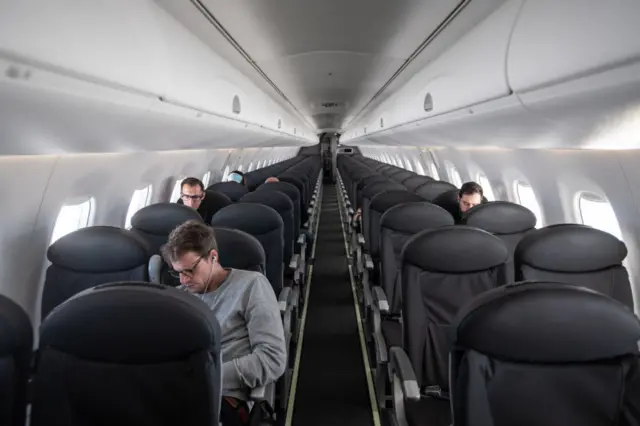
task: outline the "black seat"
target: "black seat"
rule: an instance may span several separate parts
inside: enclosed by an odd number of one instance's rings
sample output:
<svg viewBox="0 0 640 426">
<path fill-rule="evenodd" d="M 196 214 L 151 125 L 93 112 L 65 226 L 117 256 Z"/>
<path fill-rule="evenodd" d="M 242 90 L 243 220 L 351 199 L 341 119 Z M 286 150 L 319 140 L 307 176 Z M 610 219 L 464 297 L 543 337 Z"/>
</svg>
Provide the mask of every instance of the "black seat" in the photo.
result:
<svg viewBox="0 0 640 426">
<path fill-rule="evenodd" d="M 413 237 L 406 243 L 402 256 L 401 276 L 402 300 L 402 347 L 391 348 L 389 354 L 393 381 L 406 376 L 400 369 L 410 365 L 420 391 L 425 396 L 418 401 L 406 400 L 405 406 L 408 425 L 429 424 L 439 426 L 451 425 L 449 402 L 444 398 L 431 397 L 432 393 L 446 394 L 449 390 L 448 375 L 448 358 L 450 346 L 449 334 L 454 319 L 459 309 L 483 292 L 505 284 L 504 267 L 508 257 L 508 250 L 500 239 L 483 230 L 466 226 L 456 225 L 423 231 Z M 402 388 L 394 388 L 394 400 L 403 400 Z M 386 341 L 395 341 L 383 327 L 382 331 Z M 396 409 L 396 415 L 402 415 L 404 411 Z"/>
<path fill-rule="evenodd" d="M 495 235 L 503 241 L 509 250 L 509 260 L 507 264 L 507 275 L 510 280 L 514 280 L 515 275 L 513 263 L 513 255 L 519 242 L 526 234 L 535 229 L 537 219 L 534 213 L 525 207 L 519 204 L 505 201 L 496 201 L 476 206 L 467 211 L 463 216 L 462 223 L 482 229 Z"/>
<path fill-rule="evenodd" d="M 640 424 L 640 395 L 638 391 L 638 364 L 640 333 L 640 323 L 635 315 L 621 304 L 606 296 L 577 286 L 545 282 L 526 282 L 506 286 L 481 294 L 461 311 L 455 321 L 451 359 L 451 386 L 453 418 L 455 426 L 487 426 L 508 425 L 531 426 L 563 426 L 567 425 L 598 426 L 613 425 L 628 426 Z"/>
<path fill-rule="evenodd" d="M 463 218 L 460 210 L 458 197 L 459 195 L 459 188 L 448 190 L 440 194 L 432 200 L 432 203 L 438 205 L 446 210 L 453 216 L 457 223 L 461 223 Z M 488 201 L 483 195 L 482 199 L 482 203 L 487 203 Z"/>
<path fill-rule="evenodd" d="M 248 189 L 240 183 L 233 181 L 228 181 L 224 182 L 218 182 L 211 185 L 206 189 L 209 190 L 220 192 L 226 195 L 232 202 L 236 202 L 243 196 L 248 192 Z"/>
<path fill-rule="evenodd" d="M 33 343 L 33 327 L 27 314 L 22 307 L 7 297 L 0 295 L 0 424 L 10 426 L 24 426 L 26 421 L 27 399 L 27 387 Z"/>
<path fill-rule="evenodd" d="M 261 185 L 256 188 L 256 191 L 261 191 L 270 190 L 279 191 L 286 194 L 292 200 L 294 211 L 294 231 L 295 235 L 293 239 L 297 240 L 300 231 L 301 223 L 301 215 L 300 211 L 301 207 L 300 198 L 300 191 L 293 184 L 286 182 L 270 182 Z"/>
<path fill-rule="evenodd" d="M 229 205 L 215 214 L 211 223 L 214 228 L 218 227 L 236 229 L 243 231 L 255 237 L 262 245 L 266 254 L 266 276 L 270 282 L 277 296 L 281 291 L 283 286 L 283 222 L 279 214 L 272 208 L 261 204 L 247 203 Z"/>
<path fill-rule="evenodd" d="M 43 319 L 58 305 L 79 292 L 100 284 L 123 280 L 144 281 L 148 280 L 148 264 L 151 255 L 148 244 L 132 232 L 124 229 L 108 226 L 91 226 L 74 231 L 55 241 L 47 250 L 47 257 L 51 264 L 47 269 L 42 297 L 40 318 Z"/>
<path fill-rule="evenodd" d="M 142 208 L 133 215 L 131 221 L 132 231 L 143 238 L 150 246 L 151 251 L 155 254 L 159 252 L 161 246 L 166 243 L 168 237 L 172 230 L 188 220 L 197 220 L 202 221 L 200 214 L 195 210 L 182 204 L 172 203 L 156 203 Z"/>
<path fill-rule="evenodd" d="M 377 195 L 383 192 L 390 191 L 406 191 L 406 188 L 402 185 L 398 183 L 390 181 L 385 182 L 380 182 L 374 183 L 365 187 L 362 192 L 362 228 L 365 240 L 364 247 L 366 252 L 370 252 L 371 249 L 370 244 L 370 240 L 368 234 L 370 227 L 370 208 L 371 200 Z"/>
<path fill-rule="evenodd" d="M 409 191 L 415 192 L 417 188 L 426 183 L 434 180 L 432 177 L 419 175 L 413 175 L 401 182 Z"/>
<path fill-rule="evenodd" d="M 455 190 L 459 190 L 454 185 L 448 182 L 444 181 L 438 181 L 434 180 L 425 183 L 416 188 L 414 192 L 422 197 L 428 201 L 432 202 L 437 197 L 445 192 Z"/>
<path fill-rule="evenodd" d="M 627 255 L 627 249 L 625 244 L 609 233 L 582 224 L 559 224 L 534 230 L 521 239 L 515 250 L 514 259 L 516 281 L 533 280 L 544 280 L 567 283 L 586 287 L 603 293 L 633 309 L 633 298 L 628 273 L 622 263 Z"/>
<path fill-rule="evenodd" d="M 40 341 L 33 383 L 31 426 L 69 425 L 124 426 L 154 425 L 159 426 L 187 426 L 218 425 L 221 397 L 222 367 L 219 325 L 213 313 L 205 303 L 189 294 L 173 288 L 146 283 L 125 282 L 108 284 L 86 290 L 63 303 L 46 318 L 40 329 Z"/>
<path fill-rule="evenodd" d="M 265 275 L 266 265 L 266 256 L 262 244 L 253 236 L 245 232 L 238 229 L 234 229 L 215 227 L 214 231 L 219 253 L 219 262 L 223 267 L 228 268 L 254 271 L 259 272 Z"/>
<path fill-rule="evenodd" d="M 219 210 L 233 203 L 229 197 L 221 192 L 210 190 L 205 190 L 205 196 L 197 210 L 205 223 L 210 223 L 212 216 Z M 183 204 L 182 198 L 177 201 L 178 204 Z"/>
</svg>

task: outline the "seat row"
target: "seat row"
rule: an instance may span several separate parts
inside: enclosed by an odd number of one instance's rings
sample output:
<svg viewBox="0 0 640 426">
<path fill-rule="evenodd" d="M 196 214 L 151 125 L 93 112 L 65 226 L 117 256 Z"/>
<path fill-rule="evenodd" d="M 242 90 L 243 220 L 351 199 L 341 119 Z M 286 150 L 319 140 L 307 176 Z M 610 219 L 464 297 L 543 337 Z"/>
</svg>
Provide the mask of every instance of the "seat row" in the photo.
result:
<svg viewBox="0 0 640 426">
<path fill-rule="evenodd" d="M 554 335 L 552 324 L 541 321 L 539 330 L 534 319 L 520 317 L 528 303 L 536 306 L 540 297 L 539 316 L 546 315 L 548 309 L 556 309 L 561 318 L 562 300 L 553 297 L 567 294 L 567 314 L 571 313 L 571 304 L 593 292 L 604 297 L 600 303 L 615 306 L 618 313 L 636 322 L 628 274 L 622 263 L 628 253 L 624 243 L 608 233 L 579 224 L 564 224 L 535 229 L 535 216 L 522 206 L 507 202 L 486 202 L 469 210 L 457 226 L 450 211 L 457 200 L 457 188 L 449 189 L 450 184 L 414 176 L 359 156 L 341 156 L 339 163 L 338 187 L 342 216 L 352 240 L 352 267 L 359 282 L 365 333 L 373 366 L 378 403 L 401 424 L 451 424 L 452 418 L 460 424 L 559 424 L 563 421 L 550 419 L 543 423 L 527 423 L 516 416 L 505 423 L 477 423 L 470 417 L 456 418 L 456 409 L 465 415 L 475 410 L 492 410 L 475 394 L 459 399 L 454 398 L 456 374 L 462 370 L 461 392 L 472 392 L 465 387 L 488 386 L 493 374 L 481 374 L 500 354 L 519 353 L 514 361 L 525 364 L 526 376 L 534 373 L 532 365 L 545 363 L 545 351 L 540 347 L 529 360 L 525 352 L 518 352 L 518 338 L 530 346 L 543 343 L 547 346 L 565 343 L 554 340 L 529 341 L 532 335 L 571 338 L 571 333 Z M 472 315 L 469 306 L 482 305 L 483 301 L 496 308 L 495 312 L 489 310 L 486 315 L 510 315 L 496 318 L 495 329 L 478 327 L 468 346 L 472 352 L 483 346 L 485 364 L 461 365 L 469 361 L 468 354 L 456 359 L 456 340 L 466 315 L 484 319 L 483 315 Z M 590 333 L 591 322 L 586 309 L 570 320 L 580 321 L 572 331 L 584 333 L 583 349 L 599 347 L 598 332 Z M 521 311 L 515 305 L 505 313 L 497 313 L 513 294 L 526 294 Z M 514 336 L 501 342 L 490 334 L 486 336 L 494 345 L 488 353 L 480 331 Z M 580 356 L 568 355 L 572 348 L 564 347 L 559 352 L 571 364 L 580 362 Z M 500 390 L 508 395 L 513 384 L 504 382 Z M 584 370 L 597 377 L 597 367 L 591 366 Z M 353 220 L 354 212 L 360 209 L 362 221 Z M 410 189 L 403 182 L 424 182 Z M 540 380 L 552 381 L 554 375 L 550 372 Z M 468 374 L 480 374 L 472 384 Z M 469 406 L 471 396 L 476 405 Z"/>
<path fill-rule="evenodd" d="M 34 337 L 31 324 L 24 311 L 7 298 L 0 298 L 0 356 L 13 362 L 0 364 L 0 392 L 8 397 L 0 405 L 1 424 L 24 426 L 26 405 L 31 404 L 31 424 L 202 424 L 203 419 L 217 419 L 219 410 L 220 344 L 219 327 L 208 307 L 195 297 L 174 288 L 177 283 L 158 254 L 173 229 L 188 220 L 204 220 L 195 210 L 177 203 L 156 203 L 139 210 L 132 218 L 130 230 L 107 226 L 92 226 L 75 231 L 57 240 L 46 252 L 49 261 L 42 295 L 38 349 L 32 354 Z M 321 190 L 321 165 L 318 157 L 297 157 L 245 175 L 279 176 L 280 182 L 261 185 L 232 202 L 231 191 L 241 192 L 243 188 L 222 183 L 220 191 L 209 189 L 205 199 L 217 205 L 210 222 L 215 231 L 222 266 L 262 272 L 270 281 L 278 297 L 289 346 L 289 364 L 295 357 L 299 303 L 306 273 L 305 245 L 314 243 L 300 237 L 303 218 L 308 229 L 315 228 Z M 281 414 L 288 397 L 292 364 L 277 384 L 254 390 L 253 399 L 267 402 Z M 194 408 L 188 413 L 182 409 L 187 406 Z M 300 193 L 309 193 L 307 202 Z M 31 383 L 27 401 L 27 381 Z"/>
</svg>

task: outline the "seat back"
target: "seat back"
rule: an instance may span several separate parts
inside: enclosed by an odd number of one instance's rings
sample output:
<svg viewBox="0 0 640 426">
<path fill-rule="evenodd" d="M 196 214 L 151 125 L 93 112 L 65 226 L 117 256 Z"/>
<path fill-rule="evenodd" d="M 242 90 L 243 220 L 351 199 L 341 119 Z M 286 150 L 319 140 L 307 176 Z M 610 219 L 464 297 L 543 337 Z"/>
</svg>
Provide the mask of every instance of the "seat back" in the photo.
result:
<svg viewBox="0 0 640 426">
<path fill-rule="evenodd" d="M 505 201 L 496 201 L 476 206 L 469 210 L 463 216 L 462 223 L 482 229 L 495 235 L 503 241 L 509 250 L 509 260 L 507 264 L 507 275 L 510 280 L 514 280 L 515 275 L 513 263 L 513 256 L 516 246 L 525 235 L 535 229 L 537 219 L 534 213 L 525 207 L 519 204 Z"/>
<path fill-rule="evenodd" d="M 51 264 L 47 269 L 43 288 L 40 317 L 41 321 L 57 306 L 74 295 L 96 285 L 122 280 L 146 281 L 148 277 L 148 264 L 151 253 L 147 244 L 133 232 L 120 228 L 108 226 L 91 226 L 74 231 L 58 239 L 47 249 L 47 258 Z"/>
<path fill-rule="evenodd" d="M 415 193 L 419 195 L 428 201 L 432 202 L 437 197 L 445 192 L 454 190 L 458 190 L 454 185 L 448 182 L 444 181 L 438 181 L 434 180 L 425 183 L 421 185 L 415 189 Z"/>
<path fill-rule="evenodd" d="M 224 182 L 218 182 L 211 185 L 206 189 L 224 193 L 232 202 L 236 202 L 243 196 L 248 192 L 248 189 L 240 183 L 233 181 L 228 181 Z"/>
<path fill-rule="evenodd" d="M 7 297 L 0 295 L 0 424 L 10 426 L 24 426 L 26 421 L 27 399 L 27 393 L 31 356 L 33 344 L 33 328 L 27 313 L 16 303 Z"/>
<path fill-rule="evenodd" d="M 155 254 L 159 253 L 160 247 L 167 242 L 168 237 L 172 230 L 188 220 L 203 220 L 199 213 L 195 210 L 189 207 L 176 203 L 156 203 L 142 208 L 133 215 L 131 221 L 132 231 L 143 238 L 149 244 L 151 252 Z"/>
<path fill-rule="evenodd" d="M 393 190 L 407 190 L 404 186 L 398 183 L 390 181 L 385 182 L 380 182 L 374 183 L 365 187 L 362 192 L 362 205 L 360 206 L 362 210 L 362 232 L 364 233 L 365 241 L 365 248 L 367 252 L 370 252 L 370 243 L 368 234 L 370 227 L 369 221 L 370 217 L 369 211 L 371 200 L 380 193 Z"/>
<path fill-rule="evenodd" d="M 219 253 L 219 262 L 223 267 L 228 268 L 254 271 L 259 272 L 266 276 L 266 256 L 262 244 L 253 236 L 245 232 L 238 229 L 223 228 L 217 227 L 214 231 Z"/>
<path fill-rule="evenodd" d="M 276 295 L 280 294 L 283 284 L 283 274 L 284 270 L 283 263 L 283 240 L 284 224 L 279 214 L 272 208 L 262 204 L 246 203 L 241 203 L 227 206 L 216 213 L 211 221 L 214 228 L 221 227 L 241 230 L 255 237 L 261 244 L 266 255 L 266 276 L 273 288 Z"/>
<path fill-rule="evenodd" d="M 349 200 L 353 203 L 355 203 L 354 210 L 362 206 L 362 193 L 365 187 L 376 183 L 383 182 L 390 182 L 389 178 L 383 175 L 379 174 L 372 174 L 365 177 L 359 180 L 356 185 L 356 191 L 355 200 Z"/>
<path fill-rule="evenodd" d="M 233 203 L 230 198 L 221 192 L 210 190 L 205 190 L 205 196 L 197 210 L 205 223 L 209 224 L 213 214 L 222 208 Z M 184 204 L 181 198 L 176 202 L 179 204 Z"/>
<path fill-rule="evenodd" d="M 293 254 L 294 240 L 294 213 L 293 204 L 290 198 L 286 195 L 277 191 L 273 192 L 258 191 L 260 192 L 252 192 L 247 194 L 240 199 L 237 203 L 256 203 L 271 207 L 280 215 L 283 223 L 283 262 L 288 265 Z"/>
<path fill-rule="evenodd" d="M 510 285 L 483 293 L 461 311 L 455 321 L 453 348 L 451 355 L 451 403 L 453 414 L 453 424 L 463 426 L 517 425 L 522 426 L 557 425 L 603 426 L 640 424 L 638 384 L 638 342 L 640 338 L 640 324 L 636 316 L 623 305 L 604 295 L 576 286 L 545 282 L 524 282 Z"/>
<path fill-rule="evenodd" d="M 438 386 L 442 389 L 448 389 L 448 360 L 450 345 L 449 334 L 452 322 L 459 309 L 483 292 L 504 284 L 505 264 L 508 258 L 508 250 L 500 239 L 485 231 L 467 226 L 456 225 L 423 231 L 413 237 L 406 243 L 402 256 L 401 282 L 402 292 L 403 345 L 412 363 L 420 387 Z"/>
<path fill-rule="evenodd" d="M 399 204 L 424 201 L 423 198 L 406 190 L 393 190 L 380 193 L 374 196 L 371 200 L 369 211 L 369 229 L 368 234 L 370 241 L 370 255 L 374 261 L 378 260 L 380 256 L 380 220 L 383 214 L 390 208 Z"/>
<path fill-rule="evenodd" d="M 205 303 L 184 291 L 147 283 L 124 282 L 99 286 L 80 293 L 56 308 L 45 320 L 40 329 L 40 342 L 33 385 L 31 426 L 47 426 L 52 424 L 77 425 L 183 425 L 188 426 L 217 425 L 221 401 L 222 366 L 219 325 L 213 313 Z"/>
<path fill-rule="evenodd" d="M 414 175 L 409 177 L 401 182 L 407 189 L 413 192 L 420 186 L 426 183 L 435 180 L 428 176 L 418 175 Z"/>
<path fill-rule="evenodd" d="M 391 313 L 398 313 L 401 308 L 401 295 L 399 279 L 399 269 L 402 251 L 407 241 L 414 235 L 425 230 L 454 225 L 454 221 L 450 214 L 440 207 L 428 202 L 411 202 L 391 206 L 382 216 L 380 220 L 380 241 L 381 275 L 380 284 L 387 296 Z"/>
<path fill-rule="evenodd" d="M 290 175 L 280 175 L 278 177 L 281 182 L 289 183 L 297 188 L 299 192 L 300 196 L 300 215 L 301 223 L 303 224 L 307 221 L 309 217 L 307 211 L 306 195 L 306 191 L 303 183 L 300 179 Z"/>
<path fill-rule="evenodd" d="M 609 233 L 582 224 L 562 224 L 549 226 L 532 231 L 519 241 L 514 254 L 515 277 L 516 281 L 531 280 L 546 280 L 583 286 L 607 295 L 633 309 L 633 300 L 628 273 L 622 263 L 627 255 L 627 249 L 625 244 Z"/>
<path fill-rule="evenodd" d="M 292 200 L 294 211 L 294 239 L 297 240 L 301 226 L 301 215 L 300 192 L 293 184 L 286 182 L 270 182 L 261 185 L 256 188 L 256 191 L 261 191 L 272 190 L 279 191 L 286 194 Z"/>
</svg>

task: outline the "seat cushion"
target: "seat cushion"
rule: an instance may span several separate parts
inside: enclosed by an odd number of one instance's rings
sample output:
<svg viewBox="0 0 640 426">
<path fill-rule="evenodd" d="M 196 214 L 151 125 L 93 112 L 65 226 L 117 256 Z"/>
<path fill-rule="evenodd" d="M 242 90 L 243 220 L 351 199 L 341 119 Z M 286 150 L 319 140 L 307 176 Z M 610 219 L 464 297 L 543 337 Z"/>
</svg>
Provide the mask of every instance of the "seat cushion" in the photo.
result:
<svg viewBox="0 0 640 426">
<path fill-rule="evenodd" d="M 387 319 L 388 320 L 383 319 L 381 323 L 381 330 L 386 342 L 388 348 L 396 346 L 402 346 L 402 325 L 399 321 L 395 320 Z"/>
</svg>

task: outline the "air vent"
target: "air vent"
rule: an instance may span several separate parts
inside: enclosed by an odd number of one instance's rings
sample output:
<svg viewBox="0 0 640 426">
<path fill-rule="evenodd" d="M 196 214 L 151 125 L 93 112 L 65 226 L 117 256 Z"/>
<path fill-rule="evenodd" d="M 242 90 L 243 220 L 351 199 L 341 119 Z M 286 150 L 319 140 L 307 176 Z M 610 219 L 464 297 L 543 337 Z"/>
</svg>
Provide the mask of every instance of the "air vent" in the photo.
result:
<svg viewBox="0 0 640 426">
<path fill-rule="evenodd" d="M 241 105 L 239 97 L 236 94 L 233 99 L 232 106 L 232 112 L 235 114 L 240 114 L 241 110 Z"/>
<path fill-rule="evenodd" d="M 427 93 L 425 97 L 424 104 L 424 110 L 427 112 L 429 112 L 433 110 L 433 102 L 432 95 L 429 93 Z"/>
</svg>

